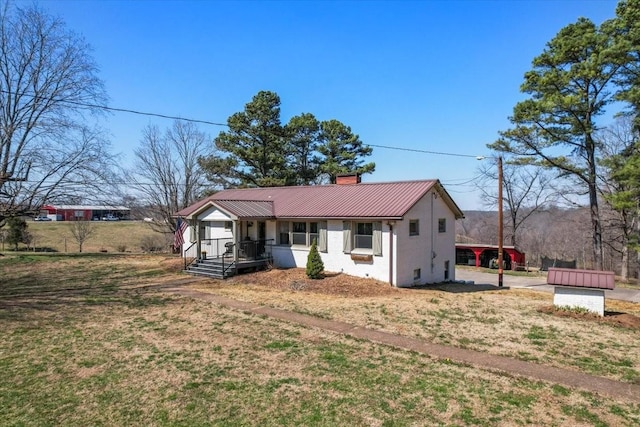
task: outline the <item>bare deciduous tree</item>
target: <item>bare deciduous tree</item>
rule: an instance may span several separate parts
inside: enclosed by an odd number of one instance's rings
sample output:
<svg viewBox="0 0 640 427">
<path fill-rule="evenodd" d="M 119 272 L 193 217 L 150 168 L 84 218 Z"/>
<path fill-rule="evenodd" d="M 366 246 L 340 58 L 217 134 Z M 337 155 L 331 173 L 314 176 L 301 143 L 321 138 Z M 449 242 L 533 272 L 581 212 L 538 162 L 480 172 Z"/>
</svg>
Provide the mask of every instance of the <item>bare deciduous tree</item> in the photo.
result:
<svg viewBox="0 0 640 427">
<path fill-rule="evenodd" d="M 510 236 L 510 242 L 511 246 L 517 246 L 520 229 L 529 217 L 546 206 L 555 199 L 555 192 L 549 183 L 550 179 L 549 174 L 543 168 L 525 164 L 516 164 L 508 160 L 503 163 L 503 202 L 506 207 L 506 214 L 508 218 L 508 223 L 506 227 L 507 232 Z M 496 164 L 492 163 L 483 163 L 479 170 L 480 178 L 477 182 L 477 187 L 481 192 L 484 205 L 490 207 L 496 207 L 498 202 L 497 189 L 498 178 Z"/>
<path fill-rule="evenodd" d="M 70 230 L 71 234 L 74 239 L 78 244 L 80 253 L 82 252 L 84 243 L 94 234 L 96 230 L 91 221 L 85 220 L 78 220 L 70 223 Z"/>
<path fill-rule="evenodd" d="M 150 125 L 144 129 L 141 144 L 135 151 L 135 170 L 131 172 L 129 180 L 142 195 L 141 198 L 154 208 L 159 220 L 149 223 L 153 229 L 160 232 L 175 232 L 176 222 L 172 215 L 179 210 L 188 206 L 202 196 L 207 187 L 207 181 L 203 172 L 198 163 L 198 157 L 212 155 L 213 147 L 211 140 L 192 123 L 176 120 L 171 128 L 167 129 L 163 134 L 157 126 Z"/>
<path fill-rule="evenodd" d="M 90 54 L 90 49 L 83 39 L 68 29 L 62 21 L 49 15 L 35 5 L 22 8 L 5 1 L 0 11 L 0 226 L 6 218 L 35 212 L 44 202 L 52 202 L 71 195 L 101 194 L 105 192 L 104 178 L 108 177 L 113 158 L 107 151 L 107 144 L 98 128 L 90 125 L 89 116 L 102 110 L 96 106 L 107 101 L 102 82 L 97 76 L 97 68 Z"/>
<path fill-rule="evenodd" d="M 598 139 L 600 144 L 601 158 L 600 162 L 601 170 L 599 185 L 600 192 L 606 205 L 602 212 L 603 222 L 603 229 L 607 238 L 602 240 L 609 251 L 617 252 L 620 257 L 620 274 L 623 280 L 628 280 L 633 252 L 638 250 L 638 225 L 640 221 L 640 202 L 638 198 L 640 191 L 637 184 L 639 174 L 638 167 L 640 160 L 640 136 L 634 127 L 634 123 L 631 116 L 621 116 L 611 125 L 598 133 Z"/>
</svg>

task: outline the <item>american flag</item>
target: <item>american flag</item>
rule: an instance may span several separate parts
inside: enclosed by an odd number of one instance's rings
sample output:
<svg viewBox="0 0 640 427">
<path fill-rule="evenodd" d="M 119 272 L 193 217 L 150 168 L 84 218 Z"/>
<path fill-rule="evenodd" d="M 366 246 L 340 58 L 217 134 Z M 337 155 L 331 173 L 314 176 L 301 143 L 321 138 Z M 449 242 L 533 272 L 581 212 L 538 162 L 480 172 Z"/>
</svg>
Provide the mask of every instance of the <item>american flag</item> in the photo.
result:
<svg viewBox="0 0 640 427">
<path fill-rule="evenodd" d="M 174 247 L 176 250 L 181 247 L 184 243 L 184 233 L 186 230 L 188 226 L 187 222 L 182 219 L 183 218 L 178 218 L 177 223 L 177 227 L 174 236 Z"/>
</svg>

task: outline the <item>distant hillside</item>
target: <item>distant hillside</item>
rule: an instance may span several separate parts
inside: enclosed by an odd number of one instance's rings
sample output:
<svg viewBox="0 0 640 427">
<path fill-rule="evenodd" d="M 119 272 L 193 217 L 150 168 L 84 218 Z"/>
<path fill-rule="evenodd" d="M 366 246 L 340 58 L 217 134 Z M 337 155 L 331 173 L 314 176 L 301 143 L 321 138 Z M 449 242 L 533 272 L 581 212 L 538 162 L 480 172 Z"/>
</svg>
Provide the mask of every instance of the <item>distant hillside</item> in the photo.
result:
<svg viewBox="0 0 640 427">
<path fill-rule="evenodd" d="M 538 266 L 542 256 L 567 260 L 576 260 L 579 268 L 589 268 L 592 264 L 591 255 L 592 241 L 591 224 L 587 208 L 564 209 L 558 208 L 553 208 L 533 213 L 519 228 L 515 241 L 515 246 L 525 253 L 528 260 L 532 266 Z M 464 211 L 466 218 L 456 221 L 456 241 L 470 243 L 498 244 L 498 213 L 494 211 Z M 605 243 L 605 268 L 618 272 L 621 258 L 615 237 L 614 231 L 605 229 L 603 239 Z M 512 245 L 513 227 L 508 212 L 504 212 L 504 245 Z"/>
</svg>

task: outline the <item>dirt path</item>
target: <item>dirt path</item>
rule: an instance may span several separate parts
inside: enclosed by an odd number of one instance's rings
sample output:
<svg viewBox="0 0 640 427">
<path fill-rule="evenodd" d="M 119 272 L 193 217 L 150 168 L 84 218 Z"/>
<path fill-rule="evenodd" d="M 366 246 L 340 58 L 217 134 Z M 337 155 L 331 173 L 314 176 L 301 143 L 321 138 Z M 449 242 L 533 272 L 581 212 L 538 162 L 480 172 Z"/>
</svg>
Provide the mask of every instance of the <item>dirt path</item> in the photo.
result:
<svg viewBox="0 0 640 427">
<path fill-rule="evenodd" d="M 329 331 L 394 347 L 417 352 L 441 359 L 449 360 L 493 371 L 497 371 L 563 385 L 634 402 L 640 401 L 640 385 L 625 383 L 568 370 L 470 350 L 436 344 L 413 338 L 361 327 L 343 322 L 335 321 L 240 301 L 214 294 L 201 292 L 181 286 L 198 279 L 173 284 L 174 286 L 162 286 L 161 290 L 214 303 L 224 307 L 239 310 Z"/>
</svg>

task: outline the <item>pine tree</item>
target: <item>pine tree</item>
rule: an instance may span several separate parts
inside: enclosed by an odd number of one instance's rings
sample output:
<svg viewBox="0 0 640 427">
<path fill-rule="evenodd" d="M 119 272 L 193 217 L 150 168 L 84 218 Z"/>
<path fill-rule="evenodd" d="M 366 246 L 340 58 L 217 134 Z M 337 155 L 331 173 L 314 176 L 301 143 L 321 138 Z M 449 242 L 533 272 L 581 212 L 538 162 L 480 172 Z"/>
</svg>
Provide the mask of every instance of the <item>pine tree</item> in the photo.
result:
<svg viewBox="0 0 640 427">
<path fill-rule="evenodd" d="M 308 278 L 315 279 L 322 279 L 324 276 L 324 265 L 320 255 L 317 248 L 316 239 L 314 239 L 311 246 L 308 256 L 306 267 L 306 274 Z"/>
<path fill-rule="evenodd" d="M 18 251 L 18 244 L 24 242 L 27 231 L 27 225 L 26 221 L 20 218 L 16 217 L 11 217 L 7 222 L 9 230 L 8 234 L 7 241 L 10 245 L 14 246 L 14 250 Z"/>
<path fill-rule="evenodd" d="M 372 173 L 375 169 L 375 162 L 365 163 L 363 158 L 372 154 L 372 148 L 366 145 L 360 140 L 358 135 L 353 133 L 350 127 L 345 125 L 336 119 L 331 120 L 320 122 L 320 141 L 316 150 L 322 155 L 319 168 L 321 173 L 327 176 L 330 183 L 335 184 L 337 175 L 345 173 L 354 173 L 363 174 Z"/>
</svg>

